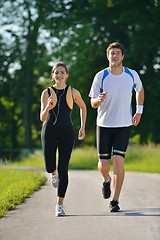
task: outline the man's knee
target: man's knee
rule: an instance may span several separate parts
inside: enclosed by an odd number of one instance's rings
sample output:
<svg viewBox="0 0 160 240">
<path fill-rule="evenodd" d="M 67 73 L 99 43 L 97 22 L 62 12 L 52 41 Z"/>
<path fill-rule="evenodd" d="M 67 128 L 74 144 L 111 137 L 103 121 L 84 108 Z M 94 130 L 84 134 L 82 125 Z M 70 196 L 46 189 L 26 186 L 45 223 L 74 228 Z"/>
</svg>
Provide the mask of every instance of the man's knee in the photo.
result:
<svg viewBox="0 0 160 240">
<path fill-rule="evenodd" d="M 99 159 L 98 166 L 102 168 L 108 167 L 110 163 L 111 162 L 107 159 Z"/>
<path fill-rule="evenodd" d="M 116 155 L 113 157 L 113 162 L 114 166 L 119 167 L 123 167 L 124 165 L 124 158 L 122 156 Z"/>
</svg>

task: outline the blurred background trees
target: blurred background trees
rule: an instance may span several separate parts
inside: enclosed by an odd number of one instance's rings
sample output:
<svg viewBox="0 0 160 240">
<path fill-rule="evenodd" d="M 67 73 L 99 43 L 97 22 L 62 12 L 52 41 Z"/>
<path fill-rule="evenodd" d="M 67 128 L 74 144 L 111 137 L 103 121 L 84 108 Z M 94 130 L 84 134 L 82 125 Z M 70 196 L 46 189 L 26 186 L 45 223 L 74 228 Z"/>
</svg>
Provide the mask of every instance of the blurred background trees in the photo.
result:
<svg viewBox="0 0 160 240">
<path fill-rule="evenodd" d="M 160 63 L 160 2 L 156 0 L 80 0 L 1 0 L 0 7 L 0 46 L 1 50 L 0 55 L 0 72 L 1 70 L 0 82 L 0 158 L 7 158 L 25 148 L 30 149 L 41 147 L 40 135 L 41 131 L 41 123 L 39 119 L 40 103 L 40 96 L 43 89 L 51 85 L 50 78 L 51 69 L 53 64 L 57 61 L 64 61 L 69 68 L 70 72 L 68 84 L 79 89 L 88 107 L 87 130 L 87 135 L 85 143 L 92 145 L 95 143 L 95 127 L 96 111 L 90 107 L 90 100 L 88 95 L 94 75 L 98 71 L 106 67 L 108 64 L 105 53 L 106 48 L 111 41 L 120 41 L 125 46 L 125 58 L 123 64 L 130 68 L 134 69 L 139 73 L 144 85 L 145 91 L 145 107 L 141 124 L 137 127 L 132 129 L 131 137 L 140 143 L 160 143 L 160 115 L 159 110 L 160 94 L 160 81 L 159 77 Z M 79 128 L 79 117 L 78 108 L 75 106 L 72 116 L 75 130 L 76 133 Z M 135 102 L 132 107 L 135 108 Z"/>
</svg>

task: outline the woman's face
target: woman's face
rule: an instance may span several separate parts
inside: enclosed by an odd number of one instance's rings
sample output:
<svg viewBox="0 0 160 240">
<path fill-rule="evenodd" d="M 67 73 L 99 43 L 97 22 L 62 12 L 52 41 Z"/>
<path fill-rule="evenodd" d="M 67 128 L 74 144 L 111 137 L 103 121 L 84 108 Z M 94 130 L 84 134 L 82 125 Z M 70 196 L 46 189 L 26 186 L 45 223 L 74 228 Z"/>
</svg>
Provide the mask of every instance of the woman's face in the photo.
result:
<svg viewBox="0 0 160 240">
<path fill-rule="evenodd" d="M 65 82 L 68 76 L 68 73 L 67 73 L 65 68 L 61 66 L 59 66 L 56 68 L 55 69 L 52 73 L 52 78 L 57 82 Z"/>
</svg>

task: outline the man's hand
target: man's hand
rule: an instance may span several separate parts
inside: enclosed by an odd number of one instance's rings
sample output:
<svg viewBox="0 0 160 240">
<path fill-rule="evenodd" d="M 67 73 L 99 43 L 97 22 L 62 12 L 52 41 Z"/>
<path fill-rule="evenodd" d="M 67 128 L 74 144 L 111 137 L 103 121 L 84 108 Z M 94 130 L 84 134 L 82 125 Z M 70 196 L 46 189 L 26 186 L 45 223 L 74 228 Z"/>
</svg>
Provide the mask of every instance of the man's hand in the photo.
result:
<svg viewBox="0 0 160 240">
<path fill-rule="evenodd" d="M 139 123 L 141 118 L 141 114 L 137 113 L 133 116 L 132 123 L 133 126 L 137 126 Z"/>
<path fill-rule="evenodd" d="M 106 98 L 107 92 L 103 92 L 101 93 L 100 93 L 98 97 L 94 98 L 91 98 L 91 106 L 94 108 L 98 108 L 104 100 Z"/>
<path fill-rule="evenodd" d="M 98 98 L 98 102 L 100 102 L 100 103 L 104 101 L 105 98 L 107 93 L 105 92 L 103 92 L 99 94 Z"/>
</svg>

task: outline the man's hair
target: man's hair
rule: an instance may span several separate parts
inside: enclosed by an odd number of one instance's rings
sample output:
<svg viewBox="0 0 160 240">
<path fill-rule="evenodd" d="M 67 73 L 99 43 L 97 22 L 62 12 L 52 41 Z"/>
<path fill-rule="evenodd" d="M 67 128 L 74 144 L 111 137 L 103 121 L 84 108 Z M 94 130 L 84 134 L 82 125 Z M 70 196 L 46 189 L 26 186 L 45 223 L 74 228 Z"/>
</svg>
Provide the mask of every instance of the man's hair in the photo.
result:
<svg viewBox="0 0 160 240">
<path fill-rule="evenodd" d="M 114 42 L 112 43 L 107 47 L 106 52 L 107 56 L 108 56 L 110 49 L 115 48 L 119 48 L 121 51 L 123 56 L 124 54 L 124 49 L 122 44 L 118 42 Z"/>
</svg>

